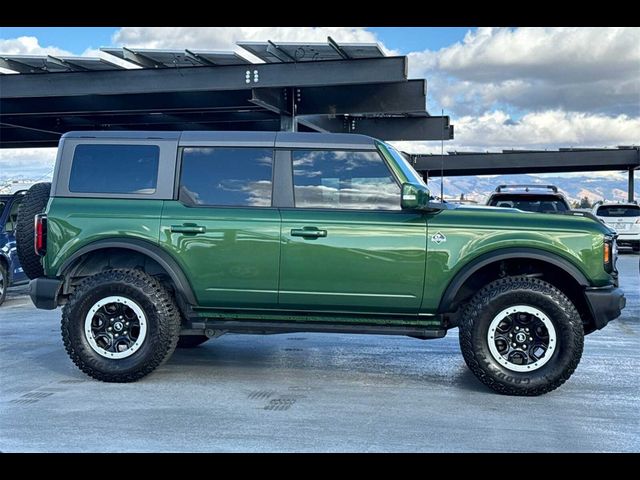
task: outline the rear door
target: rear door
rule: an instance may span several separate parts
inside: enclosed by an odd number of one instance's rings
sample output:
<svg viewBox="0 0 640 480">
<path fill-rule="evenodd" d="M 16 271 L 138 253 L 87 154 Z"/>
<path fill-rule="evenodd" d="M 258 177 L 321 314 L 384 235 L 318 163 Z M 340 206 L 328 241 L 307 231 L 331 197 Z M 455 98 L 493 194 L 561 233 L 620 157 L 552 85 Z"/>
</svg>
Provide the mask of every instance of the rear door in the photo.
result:
<svg viewBox="0 0 640 480">
<path fill-rule="evenodd" d="M 277 209 L 272 207 L 273 141 L 249 147 L 216 145 L 188 146 L 181 149 L 181 165 L 178 177 L 178 200 L 165 202 L 159 242 L 169 250 L 181 265 L 192 286 L 199 305 L 209 307 L 253 308 L 276 307 L 279 260 L 280 215 Z"/>
<path fill-rule="evenodd" d="M 296 150 L 291 151 L 289 178 L 293 179 L 294 208 L 282 208 L 282 241 L 279 303 L 282 308 L 300 310 L 416 314 L 421 304 L 425 269 L 426 221 L 421 213 L 400 211 L 400 186 L 378 151 L 322 150 Z"/>
</svg>

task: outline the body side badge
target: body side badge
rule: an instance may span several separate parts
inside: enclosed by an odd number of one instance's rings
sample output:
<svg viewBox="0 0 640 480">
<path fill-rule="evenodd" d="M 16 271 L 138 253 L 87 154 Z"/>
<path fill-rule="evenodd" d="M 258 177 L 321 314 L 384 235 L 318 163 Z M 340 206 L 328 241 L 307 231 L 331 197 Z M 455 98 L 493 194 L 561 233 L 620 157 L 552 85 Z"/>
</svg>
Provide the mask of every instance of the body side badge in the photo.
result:
<svg viewBox="0 0 640 480">
<path fill-rule="evenodd" d="M 447 241 L 446 236 L 439 231 L 438 232 L 434 234 L 431 238 L 431 241 L 437 243 L 435 244 L 439 244 Z"/>
</svg>

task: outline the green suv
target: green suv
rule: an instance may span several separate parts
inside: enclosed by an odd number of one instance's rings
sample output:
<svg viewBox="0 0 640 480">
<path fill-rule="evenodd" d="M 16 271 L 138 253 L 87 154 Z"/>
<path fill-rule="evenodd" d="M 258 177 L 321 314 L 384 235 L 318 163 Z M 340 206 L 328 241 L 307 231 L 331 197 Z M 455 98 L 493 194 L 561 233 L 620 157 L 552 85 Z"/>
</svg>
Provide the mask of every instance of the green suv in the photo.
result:
<svg viewBox="0 0 640 480">
<path fill-rule="evenodd" d="M 18 248 L 31 281 L 30 295 L 37 308 L 52 309 L 62 305 L 62 337 L 69 356 L 82 371 L 96 379 L 111 382 L 132 382 L 152 372 L 179 347 L 193 347 L 226 333 L 268 334 L 298 332 L 361 333 L 408 336 L 422 339 L 443 338 L 449 329 L 459 327 L 461 351 L 469 367 L 482 382 L 502 394 L 537 395 L 553 390 L 569 378 L 581 358 L 584 336 L 619 316 L 626 301 L 617 283 L 615 234 L 604 225 L 587 218 L 530 213 L 504 208 L 455 206 L 433 202 L 426 185 L 402 155 L 385 143 L 362 135 L 268 132 L 69 132 L 61 138 L 52 184 L 37 184 L 27 193 L 18 222 Z"/>
</svg>

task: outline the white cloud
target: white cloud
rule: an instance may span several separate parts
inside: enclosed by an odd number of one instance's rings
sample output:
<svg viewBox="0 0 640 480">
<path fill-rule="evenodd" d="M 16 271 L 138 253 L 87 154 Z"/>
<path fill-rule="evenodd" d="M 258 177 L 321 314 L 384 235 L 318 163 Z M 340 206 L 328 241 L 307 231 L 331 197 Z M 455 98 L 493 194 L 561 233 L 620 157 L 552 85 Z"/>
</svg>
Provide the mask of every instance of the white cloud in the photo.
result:
<svg viewBox="0 0 640 480">
<path fill-rule="evenodd" d="M 508 104 L 521 109 L 548 109 L 561 108 L 574 111 L 594 111 L 635 115 L 640 114 L 640 28 L 626 28 L 582 27 L 576 28 L 482 28 L 467 33 L 464 40 L 435 52 L 428 50 L 409 54 L 411 76 L 428 77 L 432 93 L 438 103 L 461 114 L 481 112 L 498 104 Z"/>
<path fill-rule="evenodd" d="M 590 80 L 615 79 L 637 72 L 640 65 L 640 28 L 609 28 L 595 27 L 549 28 L 527 27 L 514 29 L 504 28 L 481 28 L 474 32 L 468 32 L 463 43 L 457 43 L 441 51 L 439 57 L 439 68 L 466 79 L 488 81 L 528 78 L 553 79 L 557 82 L 583 82 L 586 75 Z"/>
<path fill-rule="evenodd" d="M 640 117 L 633 118 L 626 115 L 611 116 L 576 112 L 565 112 L 561 110 L 550 110 L 529 113 L 516 121 L 508 114 L 500 110 L 494 110 L 479 116 L 464 116 L 455 119 L 455 140 L 445 142 L 445 150 L 474 151 L 498 151 L 502 149 L 556 149 L 562 147 L 610 147 L 620 145 L 640 144 Z M 440 145 L 436 142 L 392 142 L 407 152 L 440 153 Z"/>
<path fill-rule="evenodd" d="M 44 55 L 48 54 L 53 55 L 73 55 L 67 51 L 54 46 L 41 46 L 37 38 L 33 36 L 22 36 L 17 38 L 7 39 L 0 39 L 0 53 L 12 55 Z"/>
</svg>

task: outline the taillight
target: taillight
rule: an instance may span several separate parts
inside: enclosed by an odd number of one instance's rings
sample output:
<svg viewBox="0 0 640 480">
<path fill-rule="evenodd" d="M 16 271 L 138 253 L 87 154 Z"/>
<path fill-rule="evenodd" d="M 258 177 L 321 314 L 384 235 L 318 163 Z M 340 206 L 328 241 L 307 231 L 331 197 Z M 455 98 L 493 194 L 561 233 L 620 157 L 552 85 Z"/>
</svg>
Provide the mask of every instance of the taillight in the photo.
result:
<svg viewBox="0 0 640 480">
<path fill-rule="evenodd" d="M 47 228 L 47 214 L 37 214 L 34 218 L 34 247 L 35 253 L 39 256 L 44 256 L 46 252 Z"/>
</svg>

